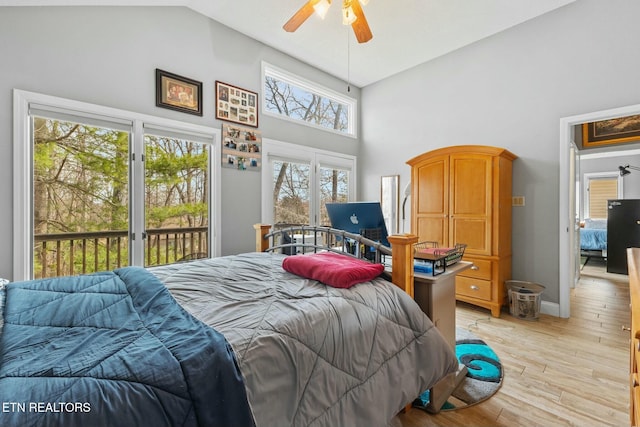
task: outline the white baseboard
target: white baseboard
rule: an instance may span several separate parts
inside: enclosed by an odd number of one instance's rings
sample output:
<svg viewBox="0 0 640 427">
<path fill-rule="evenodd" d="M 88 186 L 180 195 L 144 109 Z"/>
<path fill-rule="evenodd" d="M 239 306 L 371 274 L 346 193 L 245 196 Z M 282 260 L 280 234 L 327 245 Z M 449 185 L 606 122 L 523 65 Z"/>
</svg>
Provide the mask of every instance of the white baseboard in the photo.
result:
<svg viewBox="0 0 640 427">
<path fill-rule="evenodd" d="M 540 313 L 545 314 L 551 315 L 556 317 L 560 317 L 560 308 L 558 303 L 555 303 L 542 300 L 541 303 L 541 308 Z"/>
</svg>

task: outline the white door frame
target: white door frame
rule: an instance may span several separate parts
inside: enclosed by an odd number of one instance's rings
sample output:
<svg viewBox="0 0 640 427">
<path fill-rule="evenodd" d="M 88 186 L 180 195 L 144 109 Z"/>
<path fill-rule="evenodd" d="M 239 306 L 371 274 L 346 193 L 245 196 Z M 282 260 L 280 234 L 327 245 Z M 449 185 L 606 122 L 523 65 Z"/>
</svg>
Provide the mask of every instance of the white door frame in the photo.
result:
<svg viewBox="0 0 640 427">
<path fill-rule="evenodd" d="M 640 104 L 628 106 L 561 118 L 560 123 L 559 162 L 560 163 L 559 178 L 559 316 L 565 318 L 570 317 L 570 288 L 575 279 L 575 274 L 571 260 L 573 256 L 573 249 L 569 244 L 575 237 L 575 231 L 573 224 L 575 213 L 571 209 L 569 187 L 575 185 L 573 176 L 570 169 L 570 163 L 569 148 L 572 142 L 572 131 L 574 126 L 584 123 L 631 115 L 640 114 Z"/>
</svg>

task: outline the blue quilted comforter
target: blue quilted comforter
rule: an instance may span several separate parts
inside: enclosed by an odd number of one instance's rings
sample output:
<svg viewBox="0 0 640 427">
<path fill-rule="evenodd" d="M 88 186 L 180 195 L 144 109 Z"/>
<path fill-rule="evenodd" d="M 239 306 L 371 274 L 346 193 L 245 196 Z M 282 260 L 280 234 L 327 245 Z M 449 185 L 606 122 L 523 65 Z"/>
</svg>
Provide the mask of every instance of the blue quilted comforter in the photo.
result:
<svg viewBox="0 0 640 427">
<path fill-rule="evenodd" d="M 580 245 L 582 250 L 607 250 L 607 229 L 594 229 L 580 228 Z"/>
<path fill-rule="evenodd" d="M 242 378 L 233 351 L 222 335 L 199 321 L 182 309 L 159 280 L 142 268 L 128 267 L 112 272 L 83 276 L 10 283 L 0 294 L 0 426 L 9 426 L 250 426 L 254 424 Z"/>
</svg>

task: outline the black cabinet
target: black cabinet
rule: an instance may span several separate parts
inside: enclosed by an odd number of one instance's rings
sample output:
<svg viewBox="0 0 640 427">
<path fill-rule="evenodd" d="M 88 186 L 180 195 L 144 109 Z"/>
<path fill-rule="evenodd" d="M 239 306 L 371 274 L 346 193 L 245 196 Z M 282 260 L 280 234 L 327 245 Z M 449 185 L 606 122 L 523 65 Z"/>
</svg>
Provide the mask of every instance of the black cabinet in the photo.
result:
<svg viewBox="0 0 640 427">
<path fill-rule="evenodd" d="M 640 199 L 619 199 L 619 200 L 608 200 L 607 241 L 607 272 L 622 274 L 628 274 L 627 259 L 626 249 L 630 247 L 640 247 Z"/>
</svg>

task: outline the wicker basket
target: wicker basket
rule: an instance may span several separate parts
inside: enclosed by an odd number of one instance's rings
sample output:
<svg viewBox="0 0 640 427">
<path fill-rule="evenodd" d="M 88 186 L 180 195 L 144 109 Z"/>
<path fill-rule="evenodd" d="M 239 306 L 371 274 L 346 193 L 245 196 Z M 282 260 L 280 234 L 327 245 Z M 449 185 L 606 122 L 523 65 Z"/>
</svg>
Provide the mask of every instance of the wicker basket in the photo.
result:
<svg viewBox="0 0 640 427">
<path fill-rule="evenodd" d="M 508 291 L 509 306 L 511 315 L 517 318 L 525 320 L 538 320 L 541 308 L 541 294 L 546 290 L 544 286 L 536 283 L 514 280 L 507 280 L 506 283 Z"/>
</svg>

